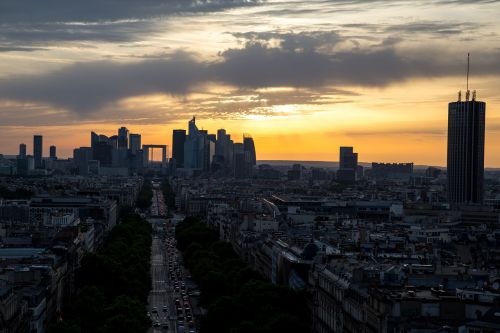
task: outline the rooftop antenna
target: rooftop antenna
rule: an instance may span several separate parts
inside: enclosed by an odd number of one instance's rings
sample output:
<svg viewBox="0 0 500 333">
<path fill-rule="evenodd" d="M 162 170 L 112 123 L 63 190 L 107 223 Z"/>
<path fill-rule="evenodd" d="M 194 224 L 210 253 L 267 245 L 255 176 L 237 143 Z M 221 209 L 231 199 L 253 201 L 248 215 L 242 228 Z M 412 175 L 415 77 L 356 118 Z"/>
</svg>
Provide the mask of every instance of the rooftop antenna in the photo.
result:
<svg viewBox="0 0 500 333">
<path fill-rule="evenodd" d="M 467 64 L 467 72 L 466 89 L 466 101 L 469 101 L 470 94 L 469 87 L 469 81 L 470 63 L 470 53 L 468 53 Z"/>
</svg>

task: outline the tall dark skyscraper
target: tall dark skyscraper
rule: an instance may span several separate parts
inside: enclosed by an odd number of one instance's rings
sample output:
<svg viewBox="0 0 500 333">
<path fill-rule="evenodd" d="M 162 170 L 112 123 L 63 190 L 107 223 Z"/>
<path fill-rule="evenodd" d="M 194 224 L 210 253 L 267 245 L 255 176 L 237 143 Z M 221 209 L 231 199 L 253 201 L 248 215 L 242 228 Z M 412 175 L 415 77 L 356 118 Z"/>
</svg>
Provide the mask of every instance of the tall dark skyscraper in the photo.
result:
<svg viewBox="0 0 500 333">
<path fill-rule="evenodd" d="M 130 134 L 129 138 L 130 144 L 129 143 L 129 148 L 132 154 L 136 154 L 141 148 L 141 135 L 139 134 Z"/>
<path fill-rule="evenodd" d="M 56 146 L 52 145 L 51 145 L 49 149 L 49 157 L 53 159 L 56 159 L 57 158 L 57 154 L 56 150 L 57 150 Z"/>
<path fill-rule="evenodd" d="M 358 154 L 353 152 L 353 147 L 340 147 L 339 166 L 340 169 L 356 169 L 358 161 Z"/>
<path fill-rule="evenodd" d="M 243 138 L 243 141 L 244 151 L 247 156 L 247 161 L 251 166 L 255 166 L 256 164 L 256 151 L 254 142 L 252 137 L 247 134 L 245 134 Z"/>
<path fill-rule="evenodd" d="M 341 182 L 353 183 L 356 179 L 356 171 L 358 163 L 358 154 L 353 152 L 353 147 L 340 147 L 339 166 L 337 173 L 337 180 Z"/>
<path fill-rule="evenodd" d="M 21 158 L 25 158 L 26 156 L 26 144 L 22 143 L 19 146 L 19 157 Z"/>
<path fill-rule="evenodd" d="M 182 129 L 175 129 L 177 130 L 173 130 L 172 151 L 172 158 L 174 158 L 176 162 L 176 167 L 180 168 L 184 167 L 184 146 L 186 139 L 186 131 Z"/>
<path fill-rule="evenodd" d="M 118 147 L 121 148 L 128 148 L 129 130 L 125 127 L 121 127 L 118 131 Z"/>
<path fill-rule="evenodd" d="M 43 154 L 43 137 L 40 135 L 34 135 L 33 148 L 33 154 L 34 158 L 35 168 L 42 168 L 43 166 L 42 156 Z"/>
<path fill-rule="evenodd" d="M 474 91 L 471 100 L 469 100 L 469 91 L 466 92 L 466 101 L 460 101 L 460 92 L 458 101 L 449 103 L 448 114 L 448 135 L 447 158 L 448 196 L 448 200 L 450 204 L 478 204 L 483 202 L 484 157 L 485 129 L 485 116 L 486 104 L 476 100 Z"/>
</svg>

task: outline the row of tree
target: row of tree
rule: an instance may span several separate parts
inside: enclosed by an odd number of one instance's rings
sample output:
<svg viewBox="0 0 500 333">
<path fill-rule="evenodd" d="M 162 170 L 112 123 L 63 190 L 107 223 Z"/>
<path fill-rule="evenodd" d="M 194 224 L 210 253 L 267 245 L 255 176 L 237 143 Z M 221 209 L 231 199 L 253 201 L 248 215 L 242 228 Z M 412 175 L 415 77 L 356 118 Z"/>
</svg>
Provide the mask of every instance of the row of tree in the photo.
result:
<svg viewBox="0 0 500 333">
<path fill-rule="evenodd" d="M 66 332 L 77 333 L 146 332 L 151 324 L 150 320 L 146 315 L 145 309 L 150 288 L 151 290 L 150 255 L 152 238 L 150 224 L 129 211 L 122 216 L 121 221 L 110 233 L 102 250 L 95 254 L 87 254 L 82 260 L 81 267 L 76 276 L 78 291 L 67 308 L 63 310 L 62 319 L 52 328 L 51 332 L 58 333 Z"/>
<path fill-rule="evenodd" d="M 185 264 L 195 279 L 199 283 L 201 292 L 200 304 L 208 310 L 206 315 L 201 319 L 201 332 L 240 333 L 274 333 L 281 332 L 292 333 L 307 332 L 309 316 L 304 294 L 282 286 L 277 286 L 265 281 L 254 271 L 249 268 L 238 256 L 229 243 L 219 241 L 217 233 L 195 218 L 188 217 L 176 227 L 176 237 L 179 250 L 183 252 Z"/>
<path fill-rule="evenodd" d="M 152 202 L 153 194 L 151 182 L 149 179 L 145 179 L 137 198 L 136 203 L 136 207 L 142 210 L 146 210 L 147 209 L 151 206 Z"/>
</svg>

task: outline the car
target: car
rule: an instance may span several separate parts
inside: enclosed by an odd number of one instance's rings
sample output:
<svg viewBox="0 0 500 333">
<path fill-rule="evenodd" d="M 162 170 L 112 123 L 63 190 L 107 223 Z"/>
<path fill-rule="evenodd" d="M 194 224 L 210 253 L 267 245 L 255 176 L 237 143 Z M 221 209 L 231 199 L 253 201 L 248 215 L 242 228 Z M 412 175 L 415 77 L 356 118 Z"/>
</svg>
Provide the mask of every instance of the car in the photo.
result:
<svg viewBox="0 0 500 333">
<path fill-rule="evenodd" d="M 157 321 L 155 322 L 154 322 L 153 326 L 156 327 L 160 327 L 160 323 Z"/>
<path fill-rule="evenodd" d="M 155 307 L 153 307 L 151 312 L 153 313 L 157 313 L 157 308 Z"/>
<path fill-rule="evenodd" d="M 166 306 L 167 305 L 163 306 L 163 312 L 167 312 L 168 311 L 168 307 Z"/>
</svg>

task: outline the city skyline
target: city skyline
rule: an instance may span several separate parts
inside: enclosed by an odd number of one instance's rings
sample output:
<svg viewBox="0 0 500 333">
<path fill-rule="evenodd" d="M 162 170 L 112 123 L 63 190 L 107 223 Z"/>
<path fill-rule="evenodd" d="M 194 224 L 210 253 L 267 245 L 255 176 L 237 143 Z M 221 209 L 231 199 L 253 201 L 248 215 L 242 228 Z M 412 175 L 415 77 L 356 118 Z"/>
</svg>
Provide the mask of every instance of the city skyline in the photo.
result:
<svg viewBox="0 0 500 333">
<path fill-rule="evenodd" d="M 96 2 L 96 11 L 91 11 L 83 4 L 72 7 L 58 0 L 50 10 L 34 1 L 21 2 L 6 0 L 0 6 L 0 19 L 9 27 L 0 31 L 0 129 L 0 152 L 14 155 L 20 142 L 30 144 L 32 134 L 41 133 L 49 144 L 55 144 L 61 157 L 70 157 L 73 148 L 84 144 L 89 130 L 104 133 L 121 126 L 143 133 L 143 142 L 160 142 L 171 146 L 171 132 L 196 115 L 210 132 L 215 132 L 222 121 L 228 131 L 235 134 L 251 132 L 259 148 L 259 159 L 337 161 L 337 146 L 355 146 L 363 161 L 402 162 L 411 160 L 417 164 L 446 166 L 447 104 L 459 89 L 465 89 L 465 65 L 467 52 L 471 52 L 471 86 L 478 91 L 478 98 L 488 103 L 486 122 L 485 167 L 500 167 L 500 126 L 498 89 L 500 85 L 498 2 L 428 0 L 420 2 L 312 1 L 222 1 L 165 3 L 154 0 L 139 4 L 131 2 L 113 11 L 113 0 Z M 20 14 L 32 9 L 37 16 L 26 20 Z"/>
<path fill-rule="evenodd" d="M 0 332 L 151 333 L 318 333 L 393 332 L 500 333 L 500 0 L 10 0 L 0 0 Z"/>
</svg>

